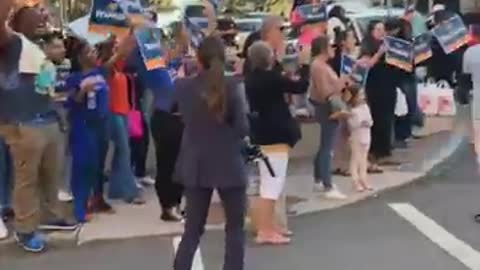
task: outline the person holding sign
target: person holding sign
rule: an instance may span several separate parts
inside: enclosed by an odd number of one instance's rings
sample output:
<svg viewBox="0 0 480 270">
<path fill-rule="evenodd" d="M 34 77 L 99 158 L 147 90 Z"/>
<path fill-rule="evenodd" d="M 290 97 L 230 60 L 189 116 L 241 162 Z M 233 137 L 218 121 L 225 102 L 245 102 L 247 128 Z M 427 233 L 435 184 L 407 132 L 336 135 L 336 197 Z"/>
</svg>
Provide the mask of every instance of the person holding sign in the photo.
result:
<svg viewBox="0 0 480 270">
<path fill-rule="evenodd" d="M 472 114 L 474 137 L 474 144 L 477 157 L 477 161 L 480 165 L 480 45 L 478 44 L 467 49 L 463 58 L 463 72 L 459 82 L 459 89 L 463 92 L 464 100 L 466 100 L 473 88 Z M 471 30 L 473 38 L 480 38 L 480 25 L 473 25 Z"/>
<path fill-rule="evenodd" d="M 454 52 L 447 53 L 442 46 L 437 36 L 433 35 L 431 42 L 432 56 L 428 62 L 428 77 L 432 77 L 436 80 L 434 81 L 445 80 L 453 87 L 455 84 L 456 78 L 454 78 L 454 74 L 460 74 L 462 70 L 462 58 L 463 54 L 466 49 L 466 46 L 463 46 L 453 51 Z M 448 10 L 440 10 L 435 12 L 433 16 L 434 28 L 445 23 L 450 19 L 456 15 Z"/>
<path fill-rule="evenodd" d="M 369 25 L 368 30 L 368 34 L 362 42 L 360 57 L 360 63 L 370 66 L 370 70 L 367 78 L 365 90 L 367 97 L 367 101 L 371 111 L 374 123 L 372 127 L 372 141 L 370 150 L 371 160 L 371 170 L 377 171 L 381 171 L 377 165 L 397 165 L 399 163 L 389 160 L 392 154 L 392 136 L 394 120 L 394 111 L 396 100 L 396 87 L 399 83 L 395 81 L 395 68 L 388 65 L 385 61 L 385 52 L 384 39 L 386 34 L 385 29 L 385 25 L 379 21 L 372 21 Z"/>
</svg>

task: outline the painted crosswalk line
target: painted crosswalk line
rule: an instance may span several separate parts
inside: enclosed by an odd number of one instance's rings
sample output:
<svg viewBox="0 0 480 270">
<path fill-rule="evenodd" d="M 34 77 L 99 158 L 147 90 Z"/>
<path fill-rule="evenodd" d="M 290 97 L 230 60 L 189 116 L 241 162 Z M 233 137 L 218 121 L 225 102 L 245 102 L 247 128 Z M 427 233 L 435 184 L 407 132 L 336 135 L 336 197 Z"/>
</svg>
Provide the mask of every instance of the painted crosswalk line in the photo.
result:
<svg viewBox="0 0 480 270">
<path fill-rule="evenodd" d="M 412 205 L 407 203 L 393 203 L 388 206 L 395 211 L 400 216 L 406 220 L 429 239 L 453 257 L 455 258 L 471 270 L 480 270 L 480 253 L 469 245 L 456 237 L 442 227 L 433 220 L 422 213 Z"/>
<path fill-rule="evenodd" d="M 191 270 L 205 270 L 202 257 L 200 249 L 198 247 L 195 253 L 193 262 Z M 181 241 L 181 237 L 179 236 L 177 236 L 173 238 L 172 242 L 175 253 L 176 253 L 179 245 Z"/>
</svg>

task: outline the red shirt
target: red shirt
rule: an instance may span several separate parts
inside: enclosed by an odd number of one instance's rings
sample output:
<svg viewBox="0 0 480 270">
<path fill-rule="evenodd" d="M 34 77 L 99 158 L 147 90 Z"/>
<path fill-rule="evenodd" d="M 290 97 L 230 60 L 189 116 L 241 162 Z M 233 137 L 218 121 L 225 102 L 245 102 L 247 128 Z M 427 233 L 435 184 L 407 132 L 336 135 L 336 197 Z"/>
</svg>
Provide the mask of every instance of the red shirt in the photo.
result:
<svg viewBox="0 0 480 270">
<path fill-rule="evenodd" d="M 126 75 L 122 72 L 114 71 L 108 80 L 108 84 L 110 89 L 109 102 L 109 107 L 111 112 L 119 114 L 126 115 L 129 113 L 130 109 L 128 93 L 128 80 Z"/>
</svg>

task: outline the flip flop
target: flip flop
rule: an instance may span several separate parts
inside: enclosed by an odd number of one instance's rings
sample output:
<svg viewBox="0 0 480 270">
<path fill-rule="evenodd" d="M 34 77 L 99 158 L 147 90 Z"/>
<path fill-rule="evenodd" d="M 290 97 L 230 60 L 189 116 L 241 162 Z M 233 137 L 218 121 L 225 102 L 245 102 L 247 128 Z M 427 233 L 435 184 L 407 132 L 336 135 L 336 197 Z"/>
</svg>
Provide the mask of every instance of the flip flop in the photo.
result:
<svg viewBox="0 0 480 270">
<path fill-rule="evenodd" d="M 283 236 L 276 236 L 266 239 L 261 238 L 257 236 L 256 240 L 255 238 L 255 243 L 259 245 L 274 245 L 272 246 L 281 245 L 287 245 L 291 243 L 291 239 Z"/>
</svg>

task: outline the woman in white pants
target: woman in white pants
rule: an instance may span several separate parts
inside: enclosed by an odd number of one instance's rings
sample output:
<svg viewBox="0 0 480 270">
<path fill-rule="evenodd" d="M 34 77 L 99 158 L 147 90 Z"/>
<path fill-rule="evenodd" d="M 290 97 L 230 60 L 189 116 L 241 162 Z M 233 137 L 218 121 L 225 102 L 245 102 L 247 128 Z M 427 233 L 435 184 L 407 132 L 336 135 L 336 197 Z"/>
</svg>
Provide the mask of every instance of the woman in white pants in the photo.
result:
<svg viewBox="0 0 480 270">
<path fill-rule="evenodd" d="M 275 215 L 275 204 L 280 200 L 285 203 L 284 191 L 287 172 L 289 149 L 297 143 L 301 136 L 300 129 L 297 122 L 292 116 L 285 98 L 285 94 L 290 93 L 299 94 L 307 92 L 308 82 L 292 76 L 285 78 L 279 64 L 275 62 L 273 49 L 265 42 L 259 41 L 252 45 L 248 51 L 248 55 L 253 72 L 247 73 L 245 80 L 246 91 L 250 108 L 252 113 L 250 119 L 252 143 L 262 146 L 262 150 L 269 158 L 276 176 L 271 176 L 264 164 L 260 164 L 260 198 L 253 203 L 252 216 L 257 232 L 256 242 L 260 244 L 289 244 L 291 233 L 286 226 L 286 222 L 277 222 Z M 286 217 L 286 210 L 282 209 L 280 216 Z"/>
</svg>

